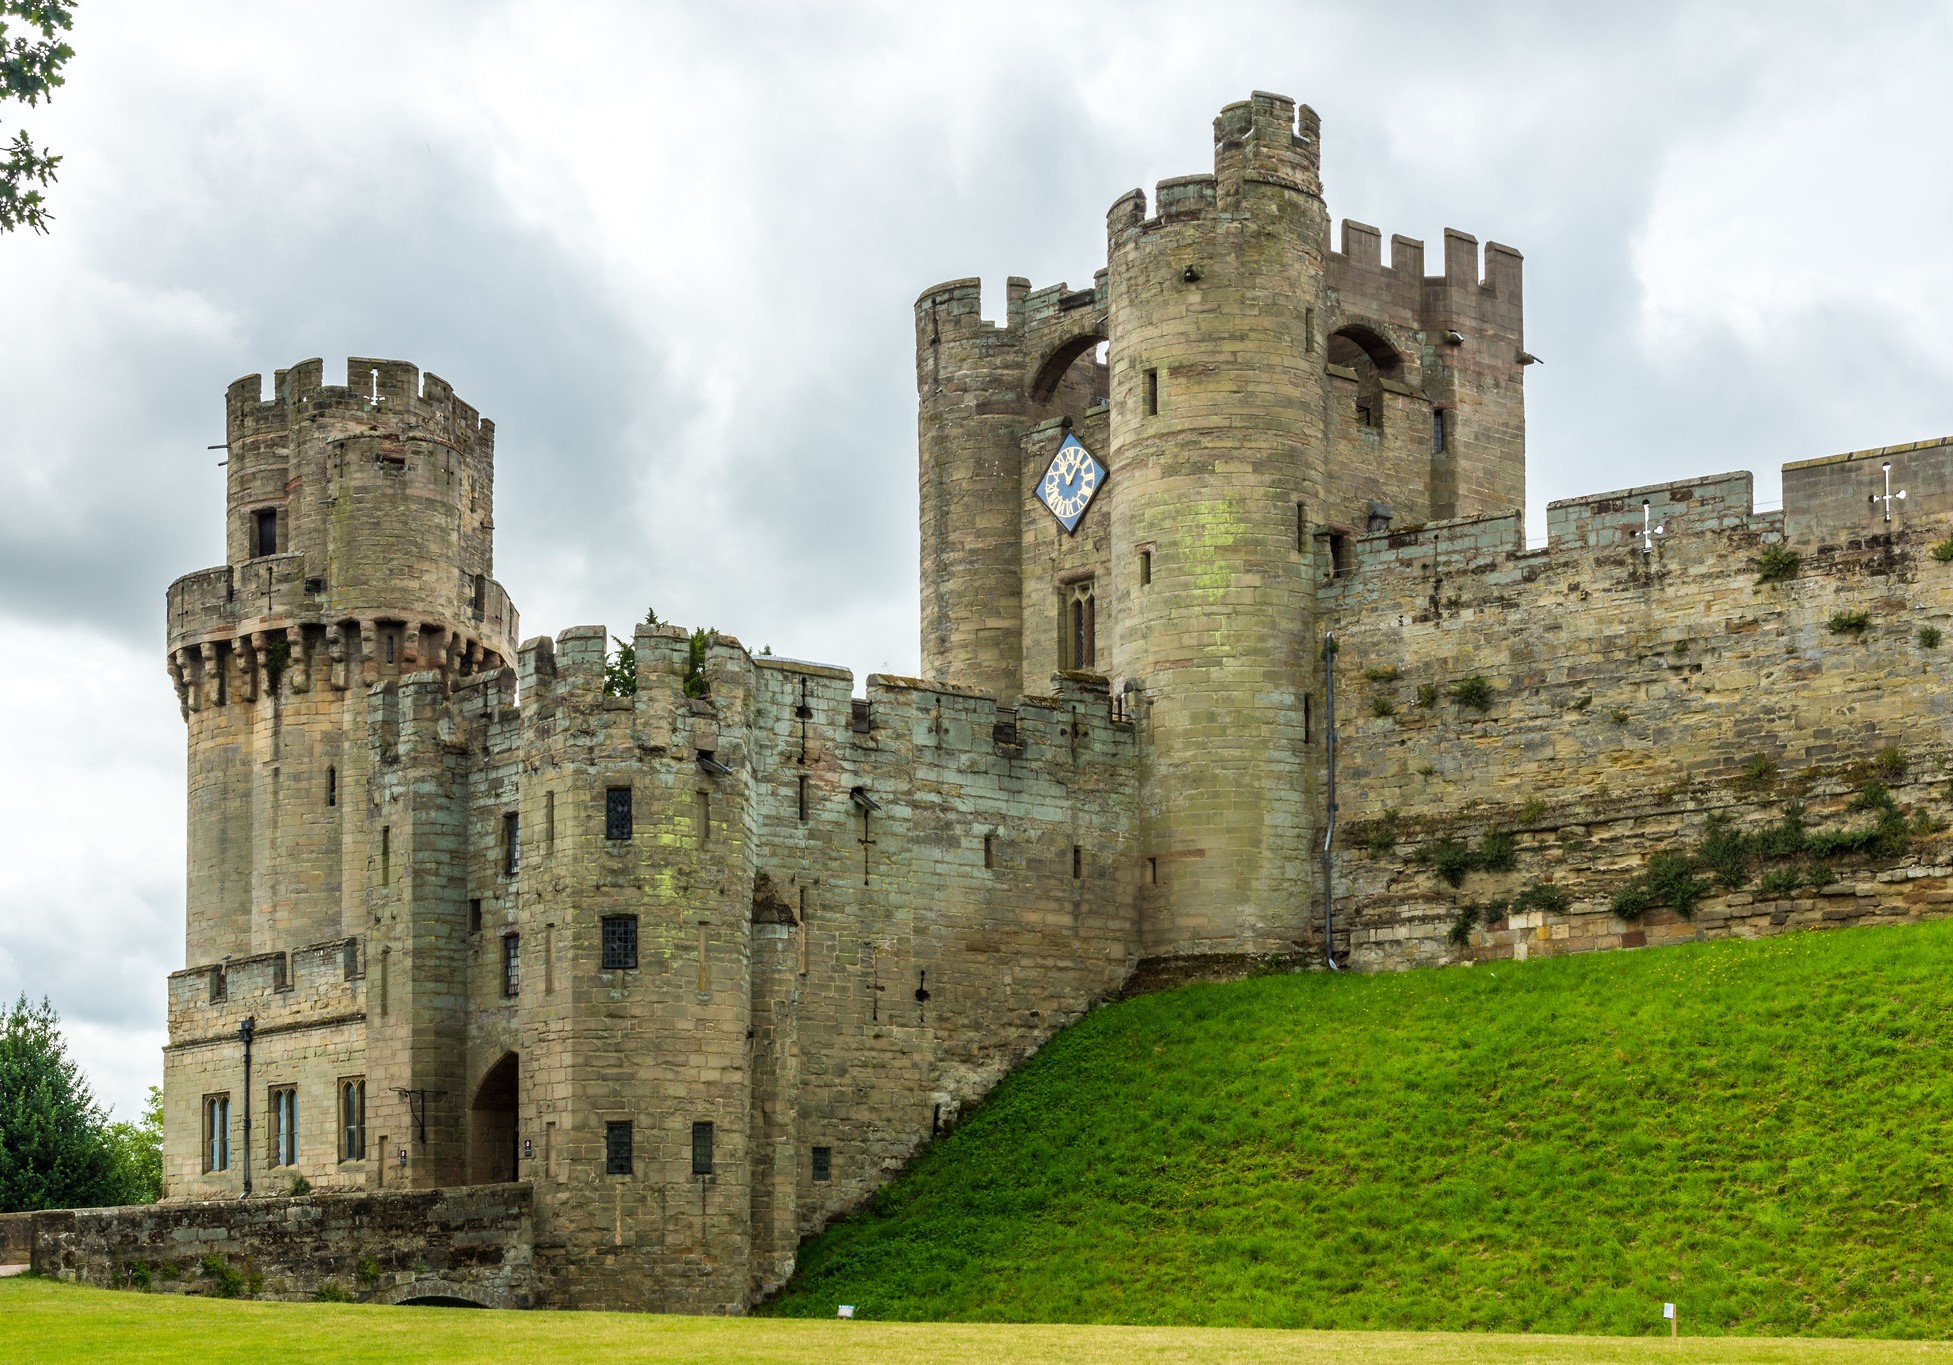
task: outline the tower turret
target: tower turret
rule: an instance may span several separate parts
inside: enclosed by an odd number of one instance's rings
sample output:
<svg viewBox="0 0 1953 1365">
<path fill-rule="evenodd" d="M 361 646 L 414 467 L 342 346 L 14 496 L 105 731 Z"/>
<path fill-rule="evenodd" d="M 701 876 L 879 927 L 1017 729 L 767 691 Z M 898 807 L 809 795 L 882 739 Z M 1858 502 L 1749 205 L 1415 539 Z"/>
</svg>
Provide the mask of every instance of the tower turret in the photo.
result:
<svg viewBox="0 0 1953 1365">
<path fill-rule="evenodd" d="M 1151 218 L 1137 190 L 1114 203 L 1108 218 L 1111 387 L 1113 674 L 1142 697 L 1142 848 L 1150 861 L 1142 921 L 1148 953 L 1291 949 L 1310 922 L 1309 846 L 1319 775 L 1311 710 L 1318 650 L 1308 517 L 1323 502 L 1323 364 L 1312 332 L 1322 293 L 1327 220 L 1319 189 L 1316 115 L 1279 96 L 1259 94 L 1224 110 L 1215 123 L 1215 173 L 1162 182 Z"/>
<path fill-rule="evenodd" d="M 277 372 L 272 398 L 262 401 L 260 376 L 245 376 L 227 391 L 227 563 L 177 579 L 167 594 L 169 668 L 189 729 L 188 962 L 295 947 L 362 931 L 355 895 L 370 874 L 371 853 L 347 809 L 364 797 L 365 690 L 373 681 L 431 670 L 455 679 L 509 660 L 518 620 L 506 593 L 491 579 L 493 428 L 439 379 L 402 362 L 353 358 L 347 386 L 326 386 L 318 359 Z"/>
</svg>

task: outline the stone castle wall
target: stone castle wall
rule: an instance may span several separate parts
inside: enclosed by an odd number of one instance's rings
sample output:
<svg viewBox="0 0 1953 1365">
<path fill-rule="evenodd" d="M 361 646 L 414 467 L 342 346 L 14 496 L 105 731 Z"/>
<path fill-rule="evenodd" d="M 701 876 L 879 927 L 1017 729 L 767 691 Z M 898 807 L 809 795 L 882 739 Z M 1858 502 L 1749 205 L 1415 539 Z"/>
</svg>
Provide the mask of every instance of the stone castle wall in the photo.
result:
<svg viewBox="0 0 1953 1365">
<path fill-rule="evenodd" d="M 319 1195 L 249 1201 L 192 1202 L 124 1208 L 46 1211 L 5 1216 L 4 1240 L 26 1244 L 33 1272 L 65 1281 L 159 1292 L 297 1300 L 328 1296 L 373 1303 L 440 1302 L 523 1309 L 535 1302 L 529 1189 L 519 1184 L 408 1193 Z"/>
<path fill-rule="evenodd" d="M 1752 511 L 1749 475 L 1726 475 L 1553 504 L 1548 548 L 1527 551 L 1516 517 L 1454 523 L 1363 539 L 1354 570 L 1325 589 L 1337 639 L 1340 816 L 1337 900 L 1352 963 L 1373 968 L 1578 950 L 1817 923 L 1942 913 L 1953 855 L 1931 826 L 1947 818 L 1952 704 L 1942 674 L 1952 656 L 1936 643 L 1953 621 L 1953 567 L 1930 553 L 1953 522 L 1943 474 L 1953 446 L 1929 443 L 1808 462 L 1787 482 L 1784 512 Z M 1612 912 L 1613 898 L 1663 852 L 1697 856 L 1712 817 L 1752 833 L 1783 822 L 1787 802 L 1801 802 L 1812 830 L 1864 830 L 1879 817 L 1862 793 L 1876 780 L 1916 824 L 1902 845 L 1874 852 L 1751 858 L 1739 886 L 1714 888 L 1690 923 L 1665 905 L 1632 922 Z M 1428 861 L 1440 841 L 1511 834 L 1517 846 L 1512 871 L 1468 873 L 1456 888 Z M 1868 497 L 1882 491 L 1884 463 L 1910 495 L 1888 524 Z M 1799 556 L 1794 576 L 1760 582 L 1759 558 L 1772 546 Z M 1455 689 L 1474 677 L 1487 684 L 1484 710 L 1459 701 Z M 1463 945 L 1450 938 L 1462 910 L 1478 906 L 1481 920 Z M 1654 547 L 1643 553 L 1644 503 Z"/>
</svg>

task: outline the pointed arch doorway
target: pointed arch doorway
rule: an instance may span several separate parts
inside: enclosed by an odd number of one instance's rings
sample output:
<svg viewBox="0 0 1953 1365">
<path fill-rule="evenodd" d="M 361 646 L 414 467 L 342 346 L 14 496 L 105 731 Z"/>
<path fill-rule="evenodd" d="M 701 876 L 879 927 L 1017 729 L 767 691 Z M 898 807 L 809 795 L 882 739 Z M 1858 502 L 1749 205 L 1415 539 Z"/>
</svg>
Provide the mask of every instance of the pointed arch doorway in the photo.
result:
<svg viewBox="0 0 1953 1365">
<path fill-rule="evenodd" d="M 514 1051 L 504 1054 L 488 1071 L 475 1092 L 469 1111 L 469 1184 L 497 1183 L 517 1180 L 519 1155 L 517 1132 L 519 1093 L 519 1057 Z"/>
</svg>

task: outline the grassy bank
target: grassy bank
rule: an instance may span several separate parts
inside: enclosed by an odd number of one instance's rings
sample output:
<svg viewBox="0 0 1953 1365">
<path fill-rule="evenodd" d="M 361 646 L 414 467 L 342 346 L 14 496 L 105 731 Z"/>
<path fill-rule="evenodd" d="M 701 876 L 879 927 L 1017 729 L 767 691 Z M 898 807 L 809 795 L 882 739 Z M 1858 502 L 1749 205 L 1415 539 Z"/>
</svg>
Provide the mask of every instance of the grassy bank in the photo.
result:
<svg viewBox="0 0 1953 1365">
<path fill-rule="evenodd" d="M 1278 1332 L 1229 1329 L 782 1321 L 245 1302 L 99 1290 L 15 1278 L 0 1281 L 0 1358 L 23 1365 L 77 1361 L 114 1361 L 118 1365 L 255 1365 L 270 1360 L 306 1365 L 383 1365 L 434 1361 L 450 1365 L 520 1365 L 544 1361 L 679 1362 L 715 1365 L 822 1365 L 926 1362 L 930 1365 L 1042 1365 L 1156 1365 L 1193 1360 L 1259 1365 L 1306 1360 L 1315 1365 L 1824 1365 L 1948 1365 L 1953 1345 L 1820 1341 L 1723 1341 Z"/>
<path fill-rule="evenodd" d="M 864 1213 L 803 1247 L 799 1274 L 767 1312 L 826 1317 L 843 1301 L 874 1318 L 1662 1334 L 1660 1303 L 1678 1301 L 1689 1333 L 1953 1337 L 1953 1221 L 1948 1214 L 1949 1113 L 1953 1113 L 1953 922 L 1369 977 L 1290 976 L 1184 989 L 1103 1009 L 1059 1037 Z"/>
</svg>

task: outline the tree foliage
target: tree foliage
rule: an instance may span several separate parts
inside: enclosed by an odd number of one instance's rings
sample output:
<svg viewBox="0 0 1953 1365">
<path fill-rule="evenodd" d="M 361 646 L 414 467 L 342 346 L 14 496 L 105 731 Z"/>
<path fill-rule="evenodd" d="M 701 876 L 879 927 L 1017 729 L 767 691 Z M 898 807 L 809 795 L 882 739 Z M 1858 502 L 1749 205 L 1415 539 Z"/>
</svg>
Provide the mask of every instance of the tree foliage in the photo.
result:
<svg viewBox="0 0 1953 1365">
<path fill-rule="evenodd" d="M 0 0 L 0 100 L 18 100 L 34 108 L 44 99 L 51 101 L 53 90 L 64 83 L 62 69 L 75 53 L 60 35 L 71 30 L 74 0 Z M 0 158 L 0 232 L 26 227 L 43 234 L 52 216 L 47 212 L 41 191 L 56 180 L 56 170 L 62 158 L 35 147 L 24 129 L 6 144 L 4 158 Z M 8 22 L 17 20 L 28 33 L 8 35 Z"/>
<path fill-rule="evenodd" d="M 0 1212 L 145 1202 L 161 1194 L 160 1093 L 152 1090 L 149 1111 L 141 1123 L 112 1125 L 94 1099 L 77 1064 L 68 1056 L 56 1012 L 46 998 L 36 1007 L 22 994 L 0 1022 Z"/>
</svg>

